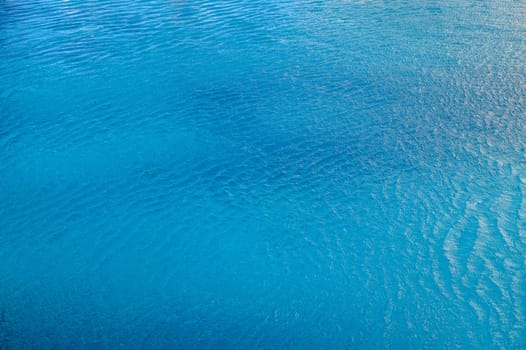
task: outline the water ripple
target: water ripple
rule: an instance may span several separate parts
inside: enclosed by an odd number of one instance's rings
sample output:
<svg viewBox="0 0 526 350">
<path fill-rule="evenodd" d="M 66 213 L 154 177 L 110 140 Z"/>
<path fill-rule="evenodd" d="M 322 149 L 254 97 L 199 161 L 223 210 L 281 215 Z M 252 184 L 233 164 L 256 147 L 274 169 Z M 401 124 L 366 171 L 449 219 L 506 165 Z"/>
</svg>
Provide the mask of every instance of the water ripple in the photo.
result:
<svg viewBox="0 0 526 350">
<path fill-rule="evenodd" d="M 526 158 L 525 6 L 519 2 L 361 1 L 148 1 L 0 1 L 0 303 L 0 348 L 204 348 L 525 348 Z"/>
</svg>

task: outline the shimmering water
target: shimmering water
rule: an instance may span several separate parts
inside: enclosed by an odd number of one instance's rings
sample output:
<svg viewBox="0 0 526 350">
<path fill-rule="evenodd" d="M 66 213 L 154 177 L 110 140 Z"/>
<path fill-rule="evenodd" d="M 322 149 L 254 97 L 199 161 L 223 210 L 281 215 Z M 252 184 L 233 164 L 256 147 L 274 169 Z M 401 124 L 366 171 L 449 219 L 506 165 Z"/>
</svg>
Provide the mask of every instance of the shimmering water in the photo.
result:
<svg viewBox="0 0 526 350">
<path fill-rule="evenodd" d="M 522 1 L 345 0 L 323 1 L 265 0 L 201 1 L 163 0 L 0 0 L 0 349 L 39 348 L 218 348 L 357 348 L 361 349 L 480 348 L 526 349 L 526 3 Z"/>
</svg>

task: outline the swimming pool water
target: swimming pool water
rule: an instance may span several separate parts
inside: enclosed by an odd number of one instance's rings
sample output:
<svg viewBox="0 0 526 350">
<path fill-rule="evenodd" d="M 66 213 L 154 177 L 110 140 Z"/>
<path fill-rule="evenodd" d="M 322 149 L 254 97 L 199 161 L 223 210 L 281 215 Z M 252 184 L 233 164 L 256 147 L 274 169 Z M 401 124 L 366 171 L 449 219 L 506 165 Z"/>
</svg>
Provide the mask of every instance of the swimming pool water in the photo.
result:
<svg viewBox="0 0 526 350">
<path fill-rule="evenodd" d="M 43 348 L 155 348 L 374 349 L 468 348 L 526 349 L 526 3 L 520 1 L 356 0 L 312 1 L 274 0 L 191 1 L 175 0 L 0 0 L 0 349 Z"/>
</svg>

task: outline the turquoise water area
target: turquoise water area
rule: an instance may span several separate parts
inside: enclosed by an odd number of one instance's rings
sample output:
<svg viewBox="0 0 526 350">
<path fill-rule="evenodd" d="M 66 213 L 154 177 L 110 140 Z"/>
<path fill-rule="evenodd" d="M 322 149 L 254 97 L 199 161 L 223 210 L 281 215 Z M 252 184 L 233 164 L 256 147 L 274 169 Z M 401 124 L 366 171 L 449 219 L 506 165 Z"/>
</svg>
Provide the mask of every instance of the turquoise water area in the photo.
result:
<svg viewBox="0 0 526 350">
<path fill-rule="evenodd" d="M 279 0 L 186 1 L 182 0 L 0 0 L 0 349 L 136 349 L 254 349 L 420 349 L 425 348 L 526 349 L 526 3 L 522 1 L 356 0 L 307 1 Z"/>
</svg>

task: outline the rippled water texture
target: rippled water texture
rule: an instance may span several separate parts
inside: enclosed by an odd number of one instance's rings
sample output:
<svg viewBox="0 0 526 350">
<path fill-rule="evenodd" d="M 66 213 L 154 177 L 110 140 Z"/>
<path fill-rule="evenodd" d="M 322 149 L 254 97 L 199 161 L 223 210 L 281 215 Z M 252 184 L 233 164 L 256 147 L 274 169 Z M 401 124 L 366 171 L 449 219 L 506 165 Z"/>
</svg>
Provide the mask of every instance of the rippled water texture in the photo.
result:
<svg viewBox="0 0 526 350">
<path fill-rule="evenodd" d="M 526 4 L 522 1 L 343 0 L 325 1 L 264 0 L 202 1 L 164 0 L 0 0 L 0 348 L 184 348 L 358 348 L 362 349 L 479 348 L 526 349 Z"/>
</svg>

